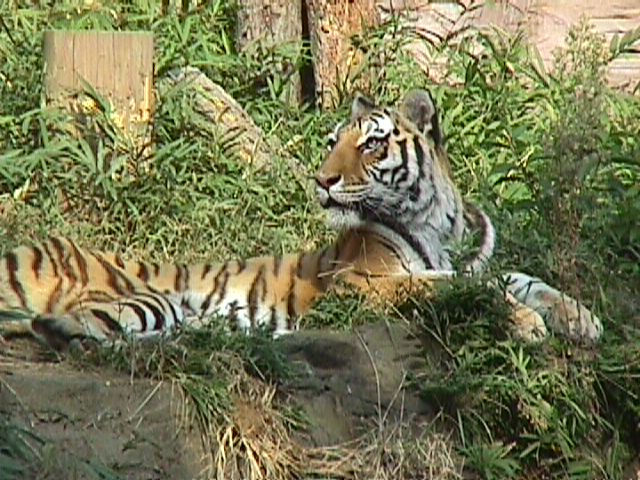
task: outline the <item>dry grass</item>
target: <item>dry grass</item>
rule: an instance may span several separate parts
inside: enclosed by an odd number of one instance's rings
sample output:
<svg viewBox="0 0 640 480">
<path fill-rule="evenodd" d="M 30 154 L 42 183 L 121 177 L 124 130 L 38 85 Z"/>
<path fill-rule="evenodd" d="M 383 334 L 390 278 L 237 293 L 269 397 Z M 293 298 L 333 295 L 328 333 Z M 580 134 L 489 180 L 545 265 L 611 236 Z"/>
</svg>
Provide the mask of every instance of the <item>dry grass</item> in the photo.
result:
<svg viewBox="0 0 640 480">
<path fill-rule="evenodd" d="M 325 447 L 307 451 L 311 467 L 306 473 L 310 476 L 325 478 L 351 480 L 450 480 L 462 478 L 462 470 L 460 462 L 455 456 L 450 439 L 446 436 L 432 431 L 428 425 L 421 426 L 422 434 L 415 436 L 416 427 L 405 424 L 390 425 L 382 430 L 376 429 L 365 434 L 358 439 L 348 444 L 334 447 Z"/>
<path fill-rule="evenodd" d="M 230 388 L 231 406 L 218 422 L 199 423 L 206 455 L 202 478 L 221 480 L 283 480 L 319 478 L 337 480 L 445 480 L 462 478 L 461 460 L 456 457 L 450 437 L 434 431 L 431 424 L 415 425 L 408 421 L 394 422 L 386 420 L 384 425 L 374 425 L 358 438 L 350 442 L 333 446 L 309 447 L 303 433 L 292 431 L 290 419 L 286 417 L 275 387 L 258 380 L 239 368 L 234 373 L 235 382 Z M 194 408 L 186 408 L 183 420 L 194 419 Z"/>
</svg>

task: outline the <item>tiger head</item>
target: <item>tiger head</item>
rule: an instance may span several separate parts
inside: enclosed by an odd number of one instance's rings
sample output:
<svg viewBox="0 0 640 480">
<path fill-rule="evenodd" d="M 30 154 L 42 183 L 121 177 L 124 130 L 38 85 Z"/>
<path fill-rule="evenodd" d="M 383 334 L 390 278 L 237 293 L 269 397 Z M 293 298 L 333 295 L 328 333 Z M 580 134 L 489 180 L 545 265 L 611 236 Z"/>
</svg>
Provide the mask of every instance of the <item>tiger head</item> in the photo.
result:
<svg viewBox="0 0 640 480">
<path fill-rule="evenodd" d="M 448 174 L 448 165 L 435 105 L 429 92 L 424 90 L 415 90 L 408 93 L 398 109 L 377 106 L 364 96 L 357 95 L 352 103 L 351 116 L 349 122 L 338 124 L 333 133 L 328 136 L 330 152 L 315 175 L 317 197 L 322 207 L 327 210 L 330 223 L 337 228 L 357 227 L 371 221 L 386 223 L 390 221 L 405 222 L 410 216 L 424 207 L 423 203 L 433 194 L 434 170 L 438 178 Z"/>
</svg>

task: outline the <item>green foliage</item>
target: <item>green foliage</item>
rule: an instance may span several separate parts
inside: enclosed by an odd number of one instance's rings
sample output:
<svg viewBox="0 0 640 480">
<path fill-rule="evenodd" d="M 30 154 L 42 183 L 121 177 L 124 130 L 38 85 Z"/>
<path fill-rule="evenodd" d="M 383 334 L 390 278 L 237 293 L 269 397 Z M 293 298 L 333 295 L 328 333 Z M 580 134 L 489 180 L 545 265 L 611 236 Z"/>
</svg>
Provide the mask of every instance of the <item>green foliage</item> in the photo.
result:
<svg viewBox="0 0 640 480">
<path fill-rule="evenodd" d="M 520 470 L 519 463 L 514 459 L 510 457 L 511 448 L 500 443 L 494 443 L 490 444 L 482 443 L 478 443 L 465 448 L 462 450 L 471 468 L 477 471 L 484 478 L 488 480 L 494 480 L 516 478 Z"/>
<path fill-rule="evenodd" d="M 501 296 L 479 279 L 469 280 L 463 279 L 440 288 L 432 300 L 413 299 L 398 308 L 402 315 L 417 322 L 429 347 L 429 367 L 413 380 L 427 401 L 435 403 L 456 427 L 467 466 L 485 478 L 514 478 L 526 472 L 526 477 L 573 478 L 620 478 L 622 464 L 630 459 L 629 447 L 638 443 L 639 391 L 636 379 L 640 375 L 639 336 L 635 335 L 623 349 L 605 344 L 600 353 L 574 348 L 554 339 L 544 345 L 525 345 L 509 340 L 505 334 L 509 329 L 508 310 Z M 600 451 L 601 441 L 612 442 L 611 450 Z"/>
<path fill-rule="evenodd" d="M 10 480 L 24 478 L 29 466 L 35 457 L 34 448 L 28 440 L 35 441 L 38 448 L 43 441 L 36 437 L 32 437 L 31 433 L 17 426 L 4 416 L 0 416 L 0 436 L 2 447 L 0 450 L 0 472 L 3 478 Z"/>
<path fill-rule="evenodd" d="M 149 254 L 166 258 L 170 252 L 184 252 L 177 257 L 186 260 L 204 257 L 209 260 L 295 249 L 322 236 L 322 221 L 309 222 L 310 212 L 297 206 L 307 204 L 304 186 L 283 163 L 276 162 L 267 172 L 256 171 L 233 156 L 231 138 L 220 138 L 208 120 L 195 108 L 193 92 L 182 86 L 163 90 L 157 106 L 153 136 L 155 150 L 152 159 L 120 136 L 107 103 L 89 89 L 89 95 L 99 107 L 92 121 L 101 139 L 77 139 L 68 129 L 65 115 L 43 106 L 40 74 L 28 76 L 21 71 L 40 72 L 42 31 L 49 28 L 153 29 L 156 41 L 156 72 L 160 77 L 166 70 L 186 64 L 200 67 L 242 102 L 252 103 L 242 95 L 261 93 L 250 86 L 254 70 L 249 67 L 256 59 L 235 55 L 230 39 L 232 13 L 223 1 L 185 16 L 170 12 L 163 15 L 157 7 L 127 6 L 117 3 L 96 9 L 59 4 L 48 10 L 26 11 L 4 7 L 0 14 L 8 24 L 8 29 L 0 32 L 0 43 L 8 55 L 0 68 L 1 75 L 13 81 L 0 83 L 2 98 L 0 117 L 5 134 L 0 139 L 0 184 L 1 198 L 11 205 L 0 227 L 4 250 L 26 237 L 41 237 L 56 231 L 80 238 L 85 244 L 103 248 L 144 249 Z M 291 149 L 300 148 L 303 137 L 319 138 L 308 133 L 317 123 L 307 114 L 299 134 L 293 117 L 292 135 L 300 139 Z M 273 111 L 282 105 L 270 101 L 269 118 L 262 121 L 263 126 L 281 117 Z M 29 217 L 39 221 L 24 222 Z"/>
</svg>

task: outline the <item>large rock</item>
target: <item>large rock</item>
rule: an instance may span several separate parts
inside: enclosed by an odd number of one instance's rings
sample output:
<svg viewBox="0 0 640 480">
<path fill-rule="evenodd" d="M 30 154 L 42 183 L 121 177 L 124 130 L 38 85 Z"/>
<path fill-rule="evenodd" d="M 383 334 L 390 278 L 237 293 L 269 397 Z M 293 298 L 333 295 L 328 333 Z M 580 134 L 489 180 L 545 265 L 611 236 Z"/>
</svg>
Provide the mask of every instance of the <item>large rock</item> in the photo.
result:
<svg viewBox="0 0 640 480">
<path fill-rule="evenodd" d="M 188 480 L 196 477 L 202 468 L 202 452 L 199 433 L 188 434 L 178 428 L 180 398 L 174 395 L 170 384 L 143 379 L 134 380 L 110 371 L 88 372 L 77 370 L 69 363 L 16 362 L 0 356 L 0 413 L 10 416 L 11 421 L 32 431 L 39 437 L 50 442 L 47 456 L 32 474 L 52 478 L 91 478 L 84 463 L 89 462 L 96 466 L 116 467 L 123 478 Z"/>
<path fill-rule="evenodd" d="M 296 376 L 284 386 L 303 408 L 311 422 L 309 433 L 312 440 L 316 445 L 331 445 L 353 439 L 376 422 L 398 422 L 401 418 L 407 421 L 431 418 L 431 410 L 408 387 L 408 374 L 423 362 L 420 345 L 404 325 L 379 322 L 357 328 L 354 332 L 302 331 L 282 339 L 282 346 L 287 357 L 298 366 Z"/>
</svg>

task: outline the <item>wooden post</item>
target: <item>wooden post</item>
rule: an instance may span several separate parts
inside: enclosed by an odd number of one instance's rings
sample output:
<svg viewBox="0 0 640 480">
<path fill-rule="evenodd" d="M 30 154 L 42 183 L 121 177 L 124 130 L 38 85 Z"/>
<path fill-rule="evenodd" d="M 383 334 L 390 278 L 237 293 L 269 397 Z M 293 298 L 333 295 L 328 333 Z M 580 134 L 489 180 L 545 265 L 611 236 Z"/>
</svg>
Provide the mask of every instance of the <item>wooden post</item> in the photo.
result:
<svg viewBox="0 0 640 480">
<path fill-rule="evenodd" d="M 81 124 L 95 106 L 91 104 L 83 94 L 86 90 L 86 83 L 110 103 L 114 122 L 124 134 L 143 150 L 150 146 L 150 131 L 149 124 L 153 111 L 153 34 L 148 32 L 49 31 L 44 33 L 45 86 L 48 102 L 65 105 L 78 115 Z"/>
</svg>

